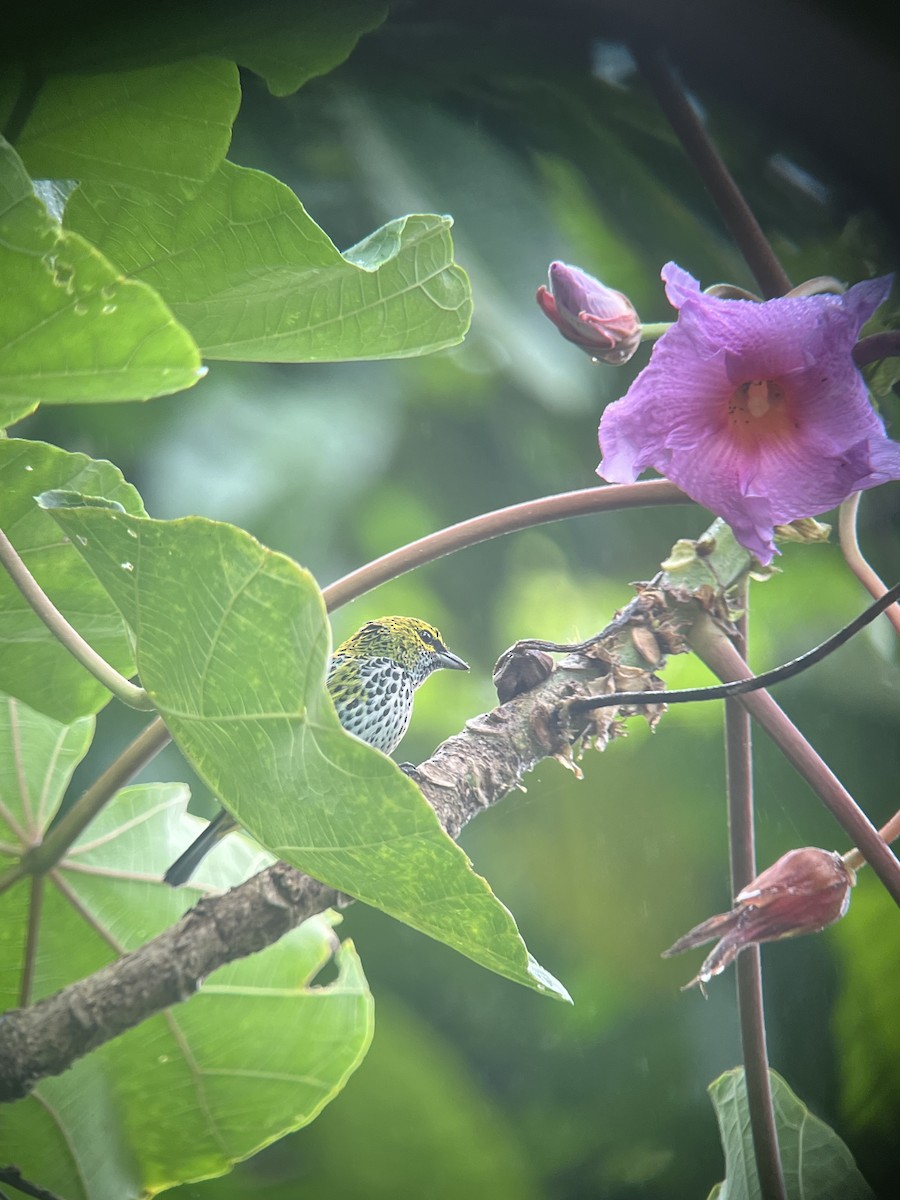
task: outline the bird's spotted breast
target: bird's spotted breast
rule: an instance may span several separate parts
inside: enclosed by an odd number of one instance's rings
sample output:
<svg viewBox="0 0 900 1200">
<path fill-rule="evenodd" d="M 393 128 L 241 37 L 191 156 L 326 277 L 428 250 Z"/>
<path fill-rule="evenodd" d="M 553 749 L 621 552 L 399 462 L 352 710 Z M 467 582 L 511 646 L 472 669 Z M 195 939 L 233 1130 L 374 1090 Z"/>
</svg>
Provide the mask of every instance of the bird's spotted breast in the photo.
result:
<svg viewBox="0 0 900 1200">
<path fill-rule="evenodd" d="M 340 720 L 347 730 L 386 753 L 391 753 L 406 732 L 412 714 L 414 685 L 409 674 L 388 657 L 375 657 L 354 661 L 344 658 L 334 663 L 329 680 L 329 688 Z"/>
</svg>

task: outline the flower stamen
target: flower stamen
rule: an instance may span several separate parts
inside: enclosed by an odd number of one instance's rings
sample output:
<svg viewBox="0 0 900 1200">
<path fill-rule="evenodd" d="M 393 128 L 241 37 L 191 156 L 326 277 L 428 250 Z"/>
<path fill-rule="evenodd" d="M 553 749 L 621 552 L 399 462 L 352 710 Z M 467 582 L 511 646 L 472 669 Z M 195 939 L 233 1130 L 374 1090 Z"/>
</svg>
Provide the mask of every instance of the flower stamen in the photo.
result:
<svg viewBox="0 0 900 1200">
<path fill-rule="evenodd" d="M 742 384 L 731 394 L 728 404 L 728 416 L 733 432 L 739 439 L 757 442 L 761 439 L 779 438 L 789 432 L 790 424 L 785 388 L 777 380 L 752 380 Z"/>
</svg>

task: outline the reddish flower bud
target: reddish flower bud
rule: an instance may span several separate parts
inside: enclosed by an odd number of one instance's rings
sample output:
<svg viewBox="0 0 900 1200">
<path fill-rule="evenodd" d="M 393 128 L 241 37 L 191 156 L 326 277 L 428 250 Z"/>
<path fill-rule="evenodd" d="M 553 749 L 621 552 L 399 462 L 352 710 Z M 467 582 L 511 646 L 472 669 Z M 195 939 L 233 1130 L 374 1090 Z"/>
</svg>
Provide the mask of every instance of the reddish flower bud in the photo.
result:
<svg viewBox="0 0 900 1200">
<path fill-rule="evenodd" d="M 549 289 L 543 285 L 538 288 L 536 298 L 543 312 L 556 326 L 565 338 L 579 346 L 593 357 L 613 365 L 621 365 L 632 357 L 641 341 L 641 327 L 636 311 L 626 296 L 604 285 L 578 268 L 556 261 L 549 267 Z"/>
<path fill-rule="evenodd" d="M 790 851 L 758 876 L 739 893 L 730 912 L 714 916 L 693 929 L 663 954 L 668 957 L 718 938 L 718 943 L 704 962 L 699 973 L 687 986 L 703 985 L 726 968 L 746 946 L 819 931 L 844 916 L 849 905 L 850 890 L 855 883 L 855 876 L 838 854 L 815 848 L 804 848 Z"/>
</svg>

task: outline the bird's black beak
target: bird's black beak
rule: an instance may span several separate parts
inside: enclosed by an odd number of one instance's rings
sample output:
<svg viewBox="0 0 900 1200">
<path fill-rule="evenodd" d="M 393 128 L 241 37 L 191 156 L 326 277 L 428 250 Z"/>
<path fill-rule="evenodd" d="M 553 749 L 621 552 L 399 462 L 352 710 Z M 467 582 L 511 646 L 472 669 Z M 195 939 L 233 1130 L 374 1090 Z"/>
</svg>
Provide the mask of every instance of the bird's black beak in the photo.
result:
<svg viewBox="0 0 900 1200">
<path fill-rule="evenodd" d="M 468 664 L 455 654 L 443 647 L 438 652 L 438 657 L 441 667 L 456 670 L 469 670 Z"/>
</svg>

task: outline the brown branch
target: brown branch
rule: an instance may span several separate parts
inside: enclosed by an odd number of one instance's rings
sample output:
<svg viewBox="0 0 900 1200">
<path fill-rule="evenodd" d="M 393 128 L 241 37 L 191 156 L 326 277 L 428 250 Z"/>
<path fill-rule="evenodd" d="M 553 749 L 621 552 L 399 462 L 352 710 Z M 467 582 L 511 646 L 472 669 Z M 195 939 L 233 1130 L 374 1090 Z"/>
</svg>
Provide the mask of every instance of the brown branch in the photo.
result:
<svg viewBox="0 0 900 1200">
<path fill-rule="evenodd" d="M 739 956 L 736 965 L 736 988 L 750 1123 L 755 1162 L 763 1200 L 786 1200 L 786 1190 L 771 1093 L 763 997 L 761 957 L 758 945 L 751 945 Z M 725 700 L 726 769 L 729 819 L 729 846 L 732 896 L 736 897 L 757 874 L 756 862 L 751 718 L 738 699 Z M 744 580 L 738 602 L 744 609 L 734 643 L 739 653 L 746 657 L 748 636 L 747 584 Z"/>
<path fill-rule="evenodd" d="M 678 81 L 664 52 L 657 47 L 635 45 L 633 49 L 635 60 L 718 209 L 723 220 L 766 297 L 780 296 L 790 290 L 791 282 L 742 193 L 724 162 L 698 113 Z"/>
<path fill-rule="evenodd" d="M 307 918 L 338 903 L 338 893 L 284 864 L 277 864 L 224 895 L 203 899 L 179 921 L 147 944 L 30 1007 L 8 1012 L 0 1025 L 0 1102 L 22 1098 L 44 1077 L 61 1073 L 80 1057 L 156 1013 L 193 995 L 210 971 L 265 948 Z"/>
</svg>

